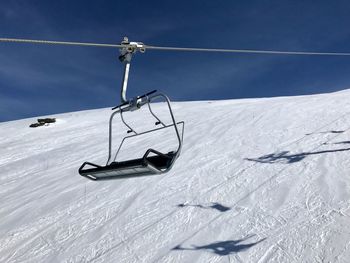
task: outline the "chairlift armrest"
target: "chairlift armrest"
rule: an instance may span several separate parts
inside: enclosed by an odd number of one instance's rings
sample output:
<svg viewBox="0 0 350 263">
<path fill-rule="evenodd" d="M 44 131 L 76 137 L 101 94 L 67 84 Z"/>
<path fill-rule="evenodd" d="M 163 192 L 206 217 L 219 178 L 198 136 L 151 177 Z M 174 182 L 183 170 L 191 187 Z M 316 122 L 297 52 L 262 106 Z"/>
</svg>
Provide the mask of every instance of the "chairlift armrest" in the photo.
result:
<svg viewBox="0 0 350 263">
<path fill-rule="evenodd" d="M 157 92 L 157 90 L 154 90 L 152 91 L 140 96 L 139 98 L 142 98 L 148 96 Z"/>
<path fill-rule="evenodd" d="M 152 91 L 137 97 L 138 99 L 146 97 L 157 92 L 157 90 L 154 90 Z M 125 102 L 119 105 L 112 108 L 112 110 L 114 110 L 121 107 L 126 105 L 130 103 L 129 102 L 130 101 Z"/>
<path fill-rule="evenodd" d="M 88 165 L 98 168 L 101 168 L 101 166 L 88 162 L 84 162 L 79 169 L 79 174 L 87 164 Z"/>
<path fill-rule="evenodd" d="M 112 108 L 112 110 L 114 110 L 123 106 L 127 105 L 129 102 L 124 102 L 126 103 L 123 103 L 119 105 Z"/>
<path fill-rule="evenodd" d="M 144 155 L 143 158 L 145 161 L 146 159 L 149 155 L 151 153 L 155 153 L 157 155 L 162 156 L 166 158 L 170 159 L 172 158 L 167 155 L 153 149 L 148 149 Z"/>
</svg>

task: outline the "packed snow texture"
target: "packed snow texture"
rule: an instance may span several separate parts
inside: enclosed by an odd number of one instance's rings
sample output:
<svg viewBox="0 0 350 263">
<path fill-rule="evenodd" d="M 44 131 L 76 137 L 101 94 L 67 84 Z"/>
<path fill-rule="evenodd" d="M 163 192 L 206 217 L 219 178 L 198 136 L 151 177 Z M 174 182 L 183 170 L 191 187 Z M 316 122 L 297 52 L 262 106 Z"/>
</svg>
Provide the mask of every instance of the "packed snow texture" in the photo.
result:
<svg viewBox="0 0 350 263">
<path fill-rule="evenodd" d="M 110 109 L 94 110 L 56 115 L 57 123 L 32 129 L 28 127 L 35 119 L 0 123 L 0 262 L 349 262 L 350 258 L 350 90 L 337 93 L 307 96 L 217 101 L 189 102 L 173 103 L 173 109 L 177 119 L 186 121 L 182 153 L 171 171 L 165 175 L 99 182 L 90 181 L 78 174 L 78 168 L 85 160 L 104 166 L 108 153 L 108 125 Z M 136 158 L 150 146 L 165 151 L 177 145 L 172 132 L 145 137 L 126 141 L 119 157 L 123 160 Z M 137 129 L 143 129 L 155 123 L 142 109 L 126 116 Z M 114 128 L 114 149 L 126 134 L 117 118 Z M 153 107 L 162 118 L 167 116 L 164 103 L 158 103 Z"/>
</svg>

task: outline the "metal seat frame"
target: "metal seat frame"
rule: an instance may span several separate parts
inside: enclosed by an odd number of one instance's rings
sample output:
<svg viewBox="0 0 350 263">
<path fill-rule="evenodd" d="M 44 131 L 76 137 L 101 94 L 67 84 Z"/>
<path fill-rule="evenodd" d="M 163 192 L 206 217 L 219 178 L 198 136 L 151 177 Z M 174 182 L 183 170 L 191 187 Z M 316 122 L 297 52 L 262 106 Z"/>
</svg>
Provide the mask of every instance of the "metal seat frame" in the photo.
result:
<svg viewBox="0 0 350 263">
<path fill-rule="evenodd" d="M 157 91 L 154 91 L 147 94 L 129 101 L 129 103 L 118 106 L 112 109 L 116 109 L 111 115 L 109 121 L 109 134 L 108 159 L 105 166 L 100 166 L 86 161 L 79 169 L 79 173 L 86 178 L 94 180 L 119 179 L 149 175 L 154 175 L 168 172 L 173 166 L 181 151 L 183 141 L 184 127 L 184 121 L 176 122 L 171 106 L 169 98 L 165 95 L 161 93 L 153 94 Z M 127 166 L 122 168 L 118 167 L 118 162 L 115 161 L 124 143 L 127 139 L 154 132 L 171 127 L 173 127 L 176 135 L 178 144 L 176 150 L 172 152 L 169 164 L 165 167 L 158 168 L 150 162 L 147 159 L 151 153 L 161 156 L 166 156 L 168 155 L 152 149 L 147 150 L 142 159 L 144 162 L 142 168 L 134 165 Z M 123 116 L 123 113 L 131 110 L 140 109 L 144 104 L 148 106 L 149 111 L 156 121 L 155 126 L 161 125 L 162 126 L 145 131 L 139 133 L 128 124 Z M 133 134 L 123 138 L 114 156 L 112 148 L 113 140 L 113 123 L 114 117 L 119 114 L 124 125 L 130 130 L 126 131 Z M 162 97 L 166 102 L 172 121 L 170 124 L 166 124 L 153 112 L 151 105 L 151 101 Z M 90 165 L 96 168 L 83 170 L 86 165 Z M 129 160 L 125 162 L 131 162 L 134 160 Z M 182 126 L 180 131 L 178 126 Z M 122 173 L 123 169 L 126 173 Z M 99 174 L 103 176 L 98 176 Z"/>
<path fill-rule="evenodd" d="M 182 148 L 184 129 L 184 121 L 176 122 L 171 106 L 169 98 L 164 93 L 159 93 L 155 90 L 143 95 L 127 100 L 126 95 L 130 65 L 133 54 L 139 51 L 142 53 L 146 52 L 143 43 L 135 42 L 130 42 L 126 37 L 122 42 L 123 47 L 120 51 L 121 55 L 119 57 L 120 61 L 124 63 L 124 76 L 121 91 L 121 104 L 111 109 L 115 111 L 111 115 L 109 121 L 109 150 L 107 162 L 105 166 L 101 166 L 88 162 L 84 162 L 79 169 L 79 174 L 91 180 L 101 180 L 125 178 L 166 173 L 173 167 L 174 163 L 179 156 Z M 161 130 L 169 127 L 174 127 L 178 143 L 177 149 L 173 152 L 165 154 L 149 148 L 141 159 L 128 160 L 123 162 L 115 162 L 116 159 L 126 139 Z M 159 127 L 138 133 L 126 122 L 123 116 L 124 111 L 125 112 L 138 110 L 146 104 L 150 112 L 156 121 L 155 126 L 161 125 L 163 127 Z M 112 158 L 113 128 L 113 119 L 119 113 L 123 124 L 129 129 L 127 133 L 134 133 L 123 138 L 115 155 Z M 166 124 L 152 111 L 151 102 L 161 97 L 167 104 L 171 119 L 171 124 Z M 156 163 L 150 160 L 156 160 L 163 164 L 157 167 Z M 86 165 L 94 167 L 89 169 L 84 169 Z M 182 130 L 180 135 L 179 125 L 182 125 Z M 169 160 L 165 166 L 163 160 Z M 151 153 L 157 156 L 149 156 Z"/>
</svg>

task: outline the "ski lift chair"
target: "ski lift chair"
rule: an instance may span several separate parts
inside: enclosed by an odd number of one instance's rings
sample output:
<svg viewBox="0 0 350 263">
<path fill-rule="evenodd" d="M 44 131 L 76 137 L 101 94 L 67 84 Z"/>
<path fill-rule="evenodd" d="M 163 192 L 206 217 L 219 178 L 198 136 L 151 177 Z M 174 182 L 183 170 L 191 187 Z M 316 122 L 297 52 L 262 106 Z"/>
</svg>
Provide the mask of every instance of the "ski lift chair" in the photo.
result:
<svg viewBox="0 0 350 263">
<path fill-rule="evenodd" d="M 171 108 L 170 101 L 166 95 L 154 91 L 134 99 L 125 104 L 115 107 L 116 111 L 113 112 L 110 118 L 109 125 L 109 154 L 107 162 L 105 166 L 98 165 L 85 161 L 79 169 L 79 174 L 91 180 L 98 180 L 119 179 L 151 175 L 162 174 L 169 171 L 180 154 L 182 146 L 184 126 L 184 121 L 176 122 Z M 157 150 L 150 148 L 144 154 L 142 158 L 128 160 L 117 162 L 115 161 L 122 146 L 126 139 L 161 130 L 167 128 L 174 128 L 178 144 L 176 150 L 167 153 L 163 153 Z M 135 108 L 140 109 L 143 105 L 148 105 L 148 109 L 156 121 L 153 129 L 138 133 L 124 120 L 123 112 L 129 111 Z M 128 132 L 134 134 L 124 137 L 113 159 L 112 156 L 112 127 L 113 119 L 116 114 L 120 114 L 123 124 L 129 129 Z M 172 122 L 167 125 L 156 116 L 152 110 L 151 105 L 151 101 L 158 98 L 165 98 L 171 118 Z M 183 127 L 182 128 L 180 133 L 179 126 Z"/>
<path fill-rule="evenodd" d="M 121 96 L 122 104 L 113 108 L 114 111 L 111 115 L 109 122 L 109 153 L 107 162 L 105 166 L 101 166 L 90 162 L 84 162 L 79 169 L 79 175 L 95 181 L 101 180 L 118 179 L 163 174 L 170 171 L 180 154 L 182 146 L 184 129 L 184 121 L 176 122 L 171 106 L 170 100 L 166 95 L 159 93 L 155 90 L 146 94 L 134 98 L 130 100 L 126 100 L 126 91 L 131 58 L 132 54 L 139 50 L 144 53 L 144 48 L 142 43 L 130 42 L 125 37 L 123 43 L 125 46 L 121 51 L 120 61 L 125 62 L 125 67 L 123 84 L 121 92 Z M 176 150 L 165 153 L 159 151 L 152 148 L 147 149 L 142 158 L 133 159 L 122 161 L 115 161 L 119 153 L 122 146 L 126 139 L 161 130 L 173 127 L 177 141 L 177 146 Z M 155 128 L 139 133 L 138 133 L 124 120 L 123 113 L 137 110 L 146 105 L 147 105 L 150 113 L 155 119 Z M 127 132 L 133 134 L 123 138 L 116 153 L 112 159 L 112 124 L 114 116 L 119 114 L 124 125 L 128 128 Z M 152 111 L 151 102 L 162 97 L 166 102 L 171 119 L 171 124 L 166 124 Z M 180 134 L 179 127 L 182 126 Z"/>
</svg>

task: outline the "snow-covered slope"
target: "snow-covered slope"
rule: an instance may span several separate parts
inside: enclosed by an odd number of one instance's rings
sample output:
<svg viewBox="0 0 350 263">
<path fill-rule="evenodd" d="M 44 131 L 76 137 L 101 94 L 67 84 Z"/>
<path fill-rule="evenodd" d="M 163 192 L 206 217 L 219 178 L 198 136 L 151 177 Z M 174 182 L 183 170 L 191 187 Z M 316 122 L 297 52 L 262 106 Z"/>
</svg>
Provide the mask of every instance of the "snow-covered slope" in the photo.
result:
<svg viewBox="0 0 350 263">
<path fill-rule="evenodd" d="M 165 175 L 113 181 L 93 182 L 79 176 L 77 169 L 86 160 L 104 165 L 107 159 L 109 109 L 96 110 L 57 115 L 58 123 L 33 129 L 28 126 L 34 119 L 0 123 L 0 262 L 349 262 L 350 254 L 350 90 L 331 94 L 282 98 L 174 103 L 174 109 L 177 119 L 186 121 L 183 151 L 172 171 Z M 129 143 L 130 148 L 123 152 L 125 158 L 133 158 L 143 144 L 138 140 Z M 169 147 L 162 134 L 155 139 L 159 147 Z M 135 117 L 134 123 L 143 125 L 147 120 L 141 113 Z M 118 130 L 114 135 L 118 138 L 125 134 Z M 163 105 L 157 104 L 155 109 L 160 112 Z"/>
</svg>

